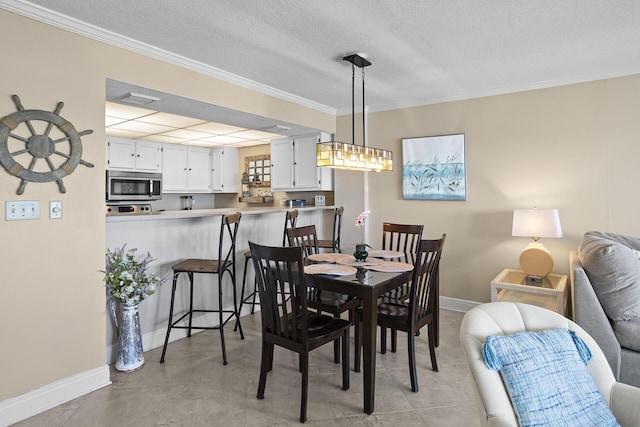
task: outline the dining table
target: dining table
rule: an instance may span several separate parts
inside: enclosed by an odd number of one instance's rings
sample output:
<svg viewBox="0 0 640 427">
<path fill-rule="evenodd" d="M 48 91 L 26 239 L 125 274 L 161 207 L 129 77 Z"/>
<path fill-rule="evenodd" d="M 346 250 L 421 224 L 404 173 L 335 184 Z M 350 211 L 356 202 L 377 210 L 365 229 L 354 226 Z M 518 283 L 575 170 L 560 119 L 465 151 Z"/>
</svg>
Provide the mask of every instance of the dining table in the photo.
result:
<svg viewBox="0 0 640 427">
<path fill-rule="evenodd" d="M 363 358 L 362 369 L 363 375 L 364 412 L 371 415 L 374 411 L 375 403 L 376 347 L 377 335 L 377 301 L 379 297 L 388 292 L 410 282 L 413 274 L 411 270 L 399 271 L 377 271 L 352 263 L 356 271 L 351 274 L 344 275 L 328 274 L 305 274 L 306 285 L 322 290 L 332 291 L 359 298 L 361 302 L 361 310 Z M 410 253 L 402 256 L 406 260 L 413 259 Z"/>
</svg>

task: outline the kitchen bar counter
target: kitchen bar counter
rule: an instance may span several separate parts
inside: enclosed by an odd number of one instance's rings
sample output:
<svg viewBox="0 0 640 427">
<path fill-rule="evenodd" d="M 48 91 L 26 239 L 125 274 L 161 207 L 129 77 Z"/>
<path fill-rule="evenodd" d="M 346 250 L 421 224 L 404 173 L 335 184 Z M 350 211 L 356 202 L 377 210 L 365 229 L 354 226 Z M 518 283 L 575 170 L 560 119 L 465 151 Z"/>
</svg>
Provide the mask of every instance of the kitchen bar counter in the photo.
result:
<svg viewBox="0 0 640 427">
<path fill-rule="evenodd" d="M 128 250 L 136 247 L 139 258 L 148 253 L 155 259 L 150 265 L 150 272 L 163 276 L 172 274 L 171 266 L 181 260 L 188 258 L 216 258 L 221 224 L 221 216 L 226 213 L 240 211 L 242 215 L 236 245 L 236 271 L 237 289 L 239 295 L 244 269 L 244 253 L 248 248 L 249 241 L 272 246 L 282 246 L 285 211 L 296 208 L 299 212 L 297 226 L 315 224 L 319 238 L 330 238 L 333 221 L 333 206 L 284 207 L 252 207 L 237 209 L 208 209 L 161 211 L 148 215 L 106 216 L 106 249 L 115 249 L 125 245 Z M 166 332 L 171 294 L 171 279 L 159 287 L 157 292 L 143 301 L 139 311 L 144 350 L 162 346 Z M 217 300 L 217 278 L 207 275 L 197 275 L 195 281 L 194 306 L 210 305 Z M 185 292 L 187 286 L 185 277 L 181 277 L 175 304 L 175 313 L 182 312 L 190 305 Z M 106 324 L 107 362 L 112 362 L 113 349 L 117 346 L 115 332 L 110 320 Z M 223 290 L 225 310 L 233 307 L 231 284 L 229 276 L 225 274 Z M 249 263 L 246 296 L 253 290 L 254 279 L 253 266 Z M 229 340 L 239 340 L 239 335 L 233 332 L 233 325 L 229 324 L 225 329 L 225 338 Z M 206 314 L 197 320 L 217 325 L 217 316 Z M 179 339 L 187 333 L 177 329 L 171 335 L 171 340 Z M 169 351 L 167 363 L 171 363 L 175 353 Z M 212 344 L 212 351 L 221 349 L 218 344 Z M 250 306 L 244 305 L 244 315 L 250 311 Z M 155 364 L 159 361 L 148 361 Z"/>
<path fill-rule="evenodd" d="M 253 215 L 287 211 L 288 210 L 297 209 L 301 214 L 306 211 L 324 210 L 329 209 L 333 210 L 335 206 L 314 206 L 294 207 L 283 206 L 279 207 L 251 207 L 238 209 L 228 208 L 201 209 L 187 210 L 165 210 L 153 212 L 149 215 L 129 215 L 107 216 L 105 221 L 110 222 L 133 221 L 139 221 L 163 219 L 181 219 L 198 218 L 221 215 L 236 212 L 240 212 L 244 215 Z"/>
</svg>

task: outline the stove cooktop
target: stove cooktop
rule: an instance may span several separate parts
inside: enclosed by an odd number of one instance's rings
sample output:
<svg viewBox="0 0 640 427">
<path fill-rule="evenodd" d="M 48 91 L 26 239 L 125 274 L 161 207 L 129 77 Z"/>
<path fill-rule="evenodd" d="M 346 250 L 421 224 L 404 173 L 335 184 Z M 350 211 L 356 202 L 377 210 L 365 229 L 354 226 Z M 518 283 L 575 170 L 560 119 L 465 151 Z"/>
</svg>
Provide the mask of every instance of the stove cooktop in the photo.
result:
<svg viewBox="0 0 640 427">
<path fill-rule="evenodd" d="M 106 216 L 138 215 L 149 215 L 153 212 L 150 204 L 119 204 L 117 205 L 106 205 Z"/>
</svg>

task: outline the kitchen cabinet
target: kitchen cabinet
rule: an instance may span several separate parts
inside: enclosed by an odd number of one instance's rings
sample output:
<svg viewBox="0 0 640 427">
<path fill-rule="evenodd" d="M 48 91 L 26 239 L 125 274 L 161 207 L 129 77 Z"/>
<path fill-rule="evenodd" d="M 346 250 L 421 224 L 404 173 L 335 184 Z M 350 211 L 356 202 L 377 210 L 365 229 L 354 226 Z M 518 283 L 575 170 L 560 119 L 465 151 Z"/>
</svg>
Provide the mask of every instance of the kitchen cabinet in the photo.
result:
<svg viewBox="0 0 640 427">
<path fill-rule="evenodd" d="M 211 191 L 222 193 L 238 193 L 238 159 L 239 161 L 238 149 L 233 147 L 221 147 L 211 149 Z"/>
<path fill-rule="evenodd" d="M 151 172 L 162 172 L 162 144 L 155 142 L 114 137 L 108 137 L 106 146 L 107 150 L 107 169 L 114 170 L 121 170 Z"/>
<path fill-rule="evenodd" d="M 170 144 L 164 144 L 163 149 L 163 192 L 168 193 L 183 193 L 187 192 L 200 193 L 208 193 L 210 190 L 210 148 Z"/>
<path fill-rule="evenodd" d="M 333 171 L 328 168 L 317 168 L 316 163 L 316 144 L 319 142 L 330 141 L 330 136 L 324 133 L 282 138 L 271 141 L 271 164 L 272 170 L 271 185 L 272 191 L 311 191 L 318 190 L 329 191 L 333 190 Z"/>
</svg>

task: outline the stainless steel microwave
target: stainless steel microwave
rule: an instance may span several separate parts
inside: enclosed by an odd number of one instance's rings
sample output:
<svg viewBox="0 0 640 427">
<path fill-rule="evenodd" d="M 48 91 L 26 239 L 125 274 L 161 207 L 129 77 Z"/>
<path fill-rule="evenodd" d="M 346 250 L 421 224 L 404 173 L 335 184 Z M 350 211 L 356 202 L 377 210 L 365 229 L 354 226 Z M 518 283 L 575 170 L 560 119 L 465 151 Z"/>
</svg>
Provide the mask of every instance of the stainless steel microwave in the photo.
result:
<svg viewBox="0 0 640 427">
<path fill-rule="evenodd" d="M 162 173 L 151 173 L 127 171 L 122 171 L 106 170 L 106 201 L 141 201 L 158 200 L 162 198 Z"/>
</svg>

